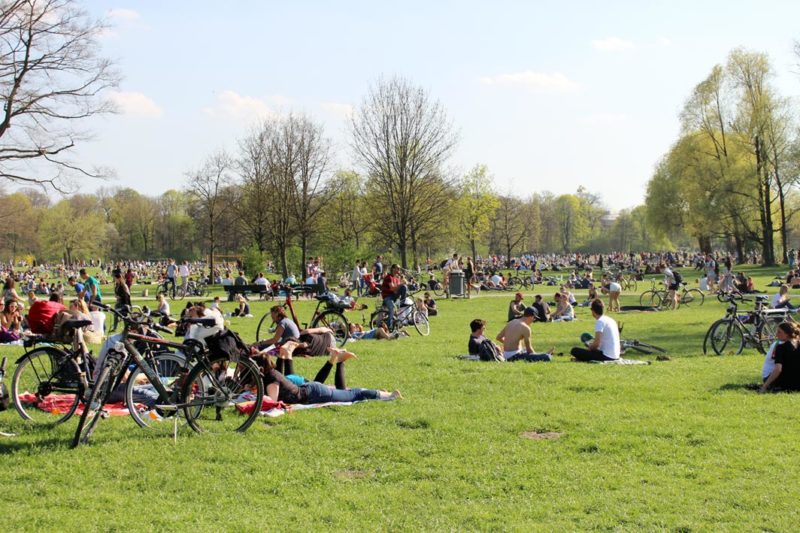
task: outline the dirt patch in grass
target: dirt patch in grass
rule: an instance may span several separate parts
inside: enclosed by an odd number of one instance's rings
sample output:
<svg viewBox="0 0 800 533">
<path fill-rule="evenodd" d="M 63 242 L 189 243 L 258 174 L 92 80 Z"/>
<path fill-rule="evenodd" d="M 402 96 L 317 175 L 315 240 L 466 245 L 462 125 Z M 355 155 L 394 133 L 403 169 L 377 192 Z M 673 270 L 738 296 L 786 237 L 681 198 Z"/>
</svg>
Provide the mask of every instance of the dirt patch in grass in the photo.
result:
<svg viewBox="0 0 800 533">
<path fill-rule="evenodd" d="M 362 470 L 358 470 L 344 469 L 335 472 L 336 477 L 344 479 L 362 479 L 368 477 L 370 473 Z"/>
<path fill-rule="evenodd" d="M 560 438 L 564 434 L 559 432 L 545 431 L 530 431 L 521 433 L 521 437 L 533 440 L 555 440 Z"/>
</svg>

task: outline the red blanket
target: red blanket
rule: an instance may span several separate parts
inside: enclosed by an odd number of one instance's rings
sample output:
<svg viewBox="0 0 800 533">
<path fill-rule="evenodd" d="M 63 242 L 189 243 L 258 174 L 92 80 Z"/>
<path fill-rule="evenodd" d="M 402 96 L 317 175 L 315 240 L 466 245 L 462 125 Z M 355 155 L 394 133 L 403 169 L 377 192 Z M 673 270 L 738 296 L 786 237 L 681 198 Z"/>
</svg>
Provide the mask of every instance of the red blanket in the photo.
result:
<svg viewBox="0 0 800 533">
<path fill-rule="evenodd" d="M 62 394 L 60 395 L 52 394 L 38 401 L 35 394 L 25 393 L 20 395 L 20 401 L 25 404 L 32 405 L 41 410 L 56 415 L 66 413 L 75 401 L 75 395 L 69 394 Z M 117 402 L 104 405 L 104 410 L 108 412 L 111 416 L 125 416 L 129 415 L 129 411 L 123 402 Z M 83 411 L 83 405 L 79 404 L 76 410 L 76 414 L 80 415 Z M 136 408 L 140 410 L 146 407 L 141 404 L 136 404 Z"/>
</svg>

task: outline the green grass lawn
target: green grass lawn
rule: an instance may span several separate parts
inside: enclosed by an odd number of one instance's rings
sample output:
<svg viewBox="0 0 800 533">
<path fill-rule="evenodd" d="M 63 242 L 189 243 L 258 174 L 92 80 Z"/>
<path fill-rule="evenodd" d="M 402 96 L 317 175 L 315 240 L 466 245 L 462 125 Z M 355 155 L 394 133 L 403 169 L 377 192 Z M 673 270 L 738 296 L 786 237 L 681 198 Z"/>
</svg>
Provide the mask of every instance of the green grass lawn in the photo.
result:
<svg viewBox="0 0 800 533">
<path fill-rule="evenodd" d="M 348 385 L 402 390 L 405 400 L 295 412 L 280 418 L 259 420 L 247 433 L 213 438 L 183 430 L 176 445 L 169 437 L 150 435 L 125 417 L 101 421 L 89 445 L 72 451 L 68 447 L 77 421 L 49 430 L 29 428 L 14 411 L 0 413 L 0 430 L 18 432 L 18 437 L 0 439 L 0 470 L 5 490 L 0 501 L 0 522 L 5 531 L 30 530 L 293 530 L 317 528 L 340 530 L 724 530 L 797 531 L 800 488 L 798 395 L 757 395 L 743 387 L 759 380 L 763 356 L 750 349 L 740 356 L 703 356 L 701 341 L 710 323 L 724 314 L 724 305 L 709 297 L 703 307 L 668 312 L 617 314 L 625 335 L 668 348 L 671 360 L 644 366 L 609 366 L 572 363 L 567 355 L 547 364 L 464 362 L 453 357 L 466 351 L 470 319 L 484 317 L 493 336 L 502 327 L 511 293 L 483 293 L 473 300 L 439 301 L 442 315 L 432 318 L 432 335 L 391 341 L 362 341 L 351 344 L 359 359 L 348 363 Z M 568 353 L 582 332 L 594 330 L 587 308 L 579 308 L 577 322 L 533 325 L 534 347 Z M 252 303 L 254 318 L 231 319 L 231 327 L 252 342 L 258 320 L 271 303 Z M 323 360 L 297 359 L 296 370 L 312 378 Z M 764 287 L 777 271 L 754 269 L 758 287 Z M 312 304 L 304 301 L 297 308 L 303 320 L 311 316 Z M 560 434 L 555 439 L 528 439 L 529 432 Z M 638 293 L 624 295 L 622 305 L 638 303 Z M 18 356 L 22 349 L 2 349 L 2 355 Z M 551 300 L 552 287 L 536 287 Z"/>
</svg>

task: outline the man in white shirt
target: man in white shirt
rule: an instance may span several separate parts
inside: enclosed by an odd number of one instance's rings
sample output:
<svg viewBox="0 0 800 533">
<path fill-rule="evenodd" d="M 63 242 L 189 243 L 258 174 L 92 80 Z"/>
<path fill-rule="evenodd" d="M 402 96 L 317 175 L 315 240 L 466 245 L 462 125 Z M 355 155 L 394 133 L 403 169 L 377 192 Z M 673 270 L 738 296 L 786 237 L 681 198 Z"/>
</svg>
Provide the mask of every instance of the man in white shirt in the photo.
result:
<svg viewBox="0 0 800 533">
<path fill-rule="evenodd" d="M 181 285 L 184 293 L 187 287 L 189 275 L 190 275 L 188 261 L 184 260 L 179 267 L 179 274 L 181 278 Z"/>
<path fill-rule="evenodd" d="M 600 299 L 594 299 L 591 304 L 591 311 L 593 316 L 596 320 L 595 327 L 595 334 L 593 339 L 586 348 L 582 348 L 576 347 L 571 349 L 571 354 L 577 361 L 589 361 L 593 360 L 602 361 L 616 360 L 620 359 L 621 350 L 618 325 L 615 320 L 609 317 L 604 314 L 604 304 Z"/>
</svg>

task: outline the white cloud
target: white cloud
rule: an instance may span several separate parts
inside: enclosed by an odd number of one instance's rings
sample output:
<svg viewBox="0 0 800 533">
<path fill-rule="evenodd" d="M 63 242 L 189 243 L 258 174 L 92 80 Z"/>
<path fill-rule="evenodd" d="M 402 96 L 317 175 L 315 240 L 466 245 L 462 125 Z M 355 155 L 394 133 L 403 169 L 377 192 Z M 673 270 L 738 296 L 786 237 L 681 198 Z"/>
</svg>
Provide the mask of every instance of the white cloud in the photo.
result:
<svg viewBox="0 0 800 533">
<path fill-rule="evenodd" d="M 661 36 L 657 38 L 657 42 L 660 46 L 665 47 L 671 46 L 673 41 L 669 38 L 664 36 Z"/>
<path fill-rule="evenodd" d="M 141 117 L 157 118 L 162 115 L 162 109 L 151 99 L 140 92 L 126 92 L 114 91 L 109 94 L 109 99 L 126 115 Z"/>
<path fill-rule="evenodd" d="M 266 100 L 253 97 L 244 96 L 232 90 L 225 90 L 218 94 L 216 104 L 212 107 L 204 108 L 204 112 L 209 116 L 219 119 L 228 119 L 252 121 L 255 118 L 263 118 L 273 114 L 273 111 Z"/>
<path fill-rule="evenodd" d="M 321 107 L 324 111 L 335 117 L 343 120 L 348 119 L 352 116 L 354 108 L 351 104 L 334 102 L 321 102 Z"/>
<path fill-rule="evenodd" d="M 529 71 L 522 71 L 522 72 L 503 74 L 493 76 L 481 77 L 480 82 L 486 85 L 511 86 L 520 86 L 528 89 L 549 92 L 574 92 L 580 87 L 579 84 L 569 79 L 563 74 L 559 72 L 550 73 Z"/>
<path fill-rule="evenodd" d="M 129 9 L 119 8 L 117 9 L 112 9 L 107 12 L 107 16 L 112 19 L 117 19 L 127 21 L 133 21 L 138 20 L 142 17 L 140 15 L 137 11 Z"/>
<path fill-rule="evenodd" d="M 622 51 L 633 48 L 634 43 L 617 37 L 609 37 L 609 38 L 598 40 L 593 40 L 591 44 L 597 50 L 612 52 Z"/>
<path fill-rule="evenodd" d="M 607 126 L 618 125 L 628 121 L 629 117 L 623 113 L 594 113 L 585 119 L 584 122 L 589 125 L 602 126 Z"/>
</svg>

